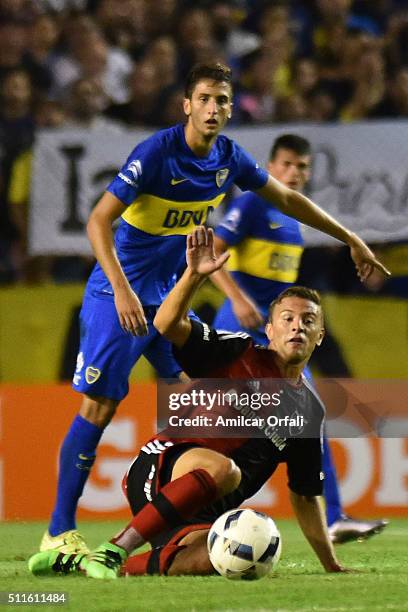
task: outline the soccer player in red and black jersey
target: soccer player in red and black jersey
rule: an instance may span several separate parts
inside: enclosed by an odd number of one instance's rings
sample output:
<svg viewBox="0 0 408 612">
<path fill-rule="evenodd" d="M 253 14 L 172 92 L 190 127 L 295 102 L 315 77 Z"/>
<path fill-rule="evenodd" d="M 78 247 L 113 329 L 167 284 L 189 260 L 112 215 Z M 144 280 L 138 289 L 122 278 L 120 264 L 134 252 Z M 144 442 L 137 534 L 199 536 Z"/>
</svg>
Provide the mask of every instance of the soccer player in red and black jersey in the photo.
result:
<svg viewBox="0 0 408 612">
<path fill-rule="evenodd" d="M 58 572 L 63 573 L 82 568 L 92 578 L 116 578 L 120 572 L 129 575 L 156 573 L 172 575 L 214 573 L 207 552 L 206 540 L 210 526 L 220 514 L 236 507 L 256 493 L 282 462 L 286 462 L 291 502 L 300 526 L 326 571 L 337 572 L 345 571 L 337 560 L 328 535 L 322 503 L 321 437 L 255 438 L 171 438 L 164 430 L 145 444 L 124 478 L 124 488 L 134 516 L 125 529 L 86 557 L 49 551 L 38 553 L 31 558 L 29 566 L 34 573 Z M 205 277 L 221 267 L 228 257 L 226 253 L 217 258 L 214 251 L 212 230 L 201 227 L 188 236 L 186 253 L 187 263 L 186 271 L 158 310 L 154 323 L 159 332 L 172 342 L 176 358 L 191 377 L 243 379 L 281 378 L 288 382 L 290 410 L 301 403 L 303 413 L 316 416 L 321 424 L 325 409 L 301 373 L 316 346 L 321 343 L 324 333 L 323 318 L 319 296 L 315 291 L 301 287 L 291 287 L 272 302 L 266 332 L 270 342 L 268 348 L 256 347 L 250 336 L 217 331 L 187 316 L 192 297 Z M 129 557 L 132 552 L 146 542 L 152 543 L 152 551 Z"/>
</svg>

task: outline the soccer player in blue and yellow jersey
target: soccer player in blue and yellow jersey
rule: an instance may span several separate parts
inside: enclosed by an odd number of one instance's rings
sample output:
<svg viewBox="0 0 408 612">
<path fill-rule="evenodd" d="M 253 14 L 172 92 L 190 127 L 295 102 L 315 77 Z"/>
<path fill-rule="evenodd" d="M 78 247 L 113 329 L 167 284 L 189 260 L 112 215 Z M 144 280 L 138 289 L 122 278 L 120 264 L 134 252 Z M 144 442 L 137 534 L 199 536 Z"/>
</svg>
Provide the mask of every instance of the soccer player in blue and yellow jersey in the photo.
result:
<svg viewBox="0 0 408 612">
<path fill-rule="evenodd" d="M 288 214 L 348 244 L 360 277 L 366 278 L 374 266 L 387 273 L 364 242 L 337 222 L 304 196 L 280 184 L 263 169 L 235 142 L 219 134 L 231 116 L 232 110 L 231 70 L 220 64 L 195 66 L 187 77 L 184 104 L 186 123 L 159 132 L 137 145 L 90 215 L 87 230 L 97 261 L 86 288 L 81 315 L 81 341 L 73 387 L 83 394 L 83 402 L 61 447 L 57 499 L 50 525 L 41 542 L 41 550 L 57 549 L 65 553 L 88 550 L 76 528 L 75 519 L 76 507 L 95 457 L 95 452 L 103 431 L 113 416 L 118 405 L 128 392 L 128 374 L 142 353 L 146 355 L 164 377 L 176 376 L 180 371 L 168 346 L 151 324 L 157 308 L 176 282 L 175 274 L 184 260 L 185 237 L 195 227 L 205 223 L 212 210 L 218 206 L 233 182 L 244 190 L 253 190 Z M 120 225 L 114 237 L 111 224 L 120 217 Z"/>
<path fill-rule="evenodd" d="M 229 273 L 223 268 L 212 278 L 227 297 L 217 313 L 213 324 L 215 328 L 233 331 L 246 330 L 259 345 L 268 345 L 265 329 L 270 303 L 283 291 L 296 282 L 303 249 L 303 240 L 299 222 L 286 215 L 256 194 L 249 191 L 232 201 L 224 217 L 216 229 L 216 247 L 218 252 L 230 251 L 230 258 L 228 263 Z M 327 518 L 331 540 L 337 543 L 366 537 L 380 531 L 387 522 L 380 520 L 359 520 L 346 516 L 343 511 L 334 467 L 328 442 L 325 437 L 324 442 L 323 467 L 325 474 L 324 490 L 326 501 Z M 272 176 L 291 189 L 302 191 L 310 177 L 311 161 L 311 147 L 307 140 L 297 134 L 284 134 L 275 140 L 271 149 L 267 170 Z"/>
</svg>

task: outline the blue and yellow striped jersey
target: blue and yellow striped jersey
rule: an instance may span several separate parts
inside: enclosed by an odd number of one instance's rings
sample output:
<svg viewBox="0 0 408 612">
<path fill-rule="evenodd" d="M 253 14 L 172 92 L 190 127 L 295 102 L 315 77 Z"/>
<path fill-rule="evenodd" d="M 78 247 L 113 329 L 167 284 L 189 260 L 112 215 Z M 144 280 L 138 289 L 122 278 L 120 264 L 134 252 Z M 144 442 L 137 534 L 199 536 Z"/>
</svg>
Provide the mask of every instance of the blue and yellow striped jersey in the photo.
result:
<svg viewBox="0 0 408 612">
<path fill-rule="evenodd" d="M 229 270 L 240 286 L 258 304 L 262 311 L 267 311 L 270 303 L 278 294 L 296 281 L 303 249 L 303 240 L 298 221 L 284 214 L 257 195 L 249 192 L 232 201 L 224 217 L 216 229 L 216 234 L 230 246 L 231 257 L 228 262 Z"/>
<path fill-rule="evenodd" d="M 137 145 L 118 174 L 107 189 L 127 206 L 115 236 L 115 245 L 123 270 L 144 305 L 159 305 L 175 283 L 177 274 L 184 264 L 186 235 L 199 225 L 204 224 L 211 213 L 221 202 L 233 182 L 243 190 L 261 188 L 267 181 L 267 173 L 235 142 L 223 135 L 219 136 L 207 157 L 197 157 L 188 146 L 185 139 L 184 126 L 181 124 L 158 132 L 146 140 Z M 94 294 L 113 295 L 112 287 L 97 263 L 88 282 L 87 290 Z"/>
</svg>

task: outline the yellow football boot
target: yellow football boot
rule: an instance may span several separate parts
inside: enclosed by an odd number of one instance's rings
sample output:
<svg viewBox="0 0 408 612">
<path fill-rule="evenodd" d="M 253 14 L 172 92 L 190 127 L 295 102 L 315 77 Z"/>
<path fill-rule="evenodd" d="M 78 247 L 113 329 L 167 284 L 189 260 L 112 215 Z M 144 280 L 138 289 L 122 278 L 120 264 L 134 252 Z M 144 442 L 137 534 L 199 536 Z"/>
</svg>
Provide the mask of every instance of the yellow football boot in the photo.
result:
<svg viewBox="0 0 408 612">
<path fill-rule="evenodd" d="M 54 537 L 50 535 L 47 530 L 44 534 L 40 546 L 40 552 L 54 550 L 66 554 L 80 554 L 78 553 L 89 554 L 89 549 L 82 535 L 76 530 L 68 530 Z"/>
</svg>

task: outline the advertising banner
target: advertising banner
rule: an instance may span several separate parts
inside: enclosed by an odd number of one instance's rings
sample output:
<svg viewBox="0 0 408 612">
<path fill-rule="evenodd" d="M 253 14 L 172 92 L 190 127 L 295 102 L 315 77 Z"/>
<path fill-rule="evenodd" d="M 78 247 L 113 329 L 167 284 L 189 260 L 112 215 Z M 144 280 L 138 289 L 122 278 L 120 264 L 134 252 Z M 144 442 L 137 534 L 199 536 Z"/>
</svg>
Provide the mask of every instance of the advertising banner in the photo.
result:
<svg viewBox="0 0 408 612">
<path fill-rule="evenodd" d="M 320 206 L 369 242 L 386 242 L 408 239 L 408 171 L 402 151 L 406 149 L 408 122 L 387 122 L 371 122 L 346 125 L 304 125 L 231 129 L 226 132 L 252 154 L 260 164 L 266 163 L 273 140 L 281 134 L 294 131 L 310 140 L 314 157 L 312 178 L 307 192 Z M 29 247 L 31 254 L 87 254 L 91 252 L 85 229 L 86 221 L 92 208 L 135 146 L 149 136 L 152 132 L 132 130 L 82 130 L 62 129 L 39 131 L 34 150 L 30 212 Z M 317 231 L 305 227 L 305 240 L 308 245 L 329 245 L 337 242 Z M 209 218 L 209 223 L 216 223 L 220 213 L 215 212 Z"/>
<path fill-rule="evenodd" d="M 4 520 L 47 520 L 55 499 L 58 453 L 60 445 L 79 404 L 79 398 L 68 385 L 3 385 L 0 389 L 0 436 L 0 517 Z M 357 436 L 355 429 L 350 429 L 348 437 L 331 439 L 345 509 L 354 516 L 405 516 L 408 502 L 408 437 L 376 437 L 363 431 Z M 79 505 L 79 519 L 129 518 L 130 510 L 121 489 L 122 478 L 130 464 L 145 443 L 156 433 L 156 384 L 138 384 L 132 386 L 130 394 L 105 432 L 98 448 L 97 459 Z M 276 517 L 291 516 L 285 466 L 281 465 L 278 470 L 257 495 L 245 504 Z M 401 436 L 407 435 L 408 418 L 401 413 L 398 425 Z M 344 436 L 346 424 L 343 419 L 341 430 Z M 395 425 L 389 436 L 395 435 Z M 367 396 L 368 408 L 372 399 Z"/>
</svg>

